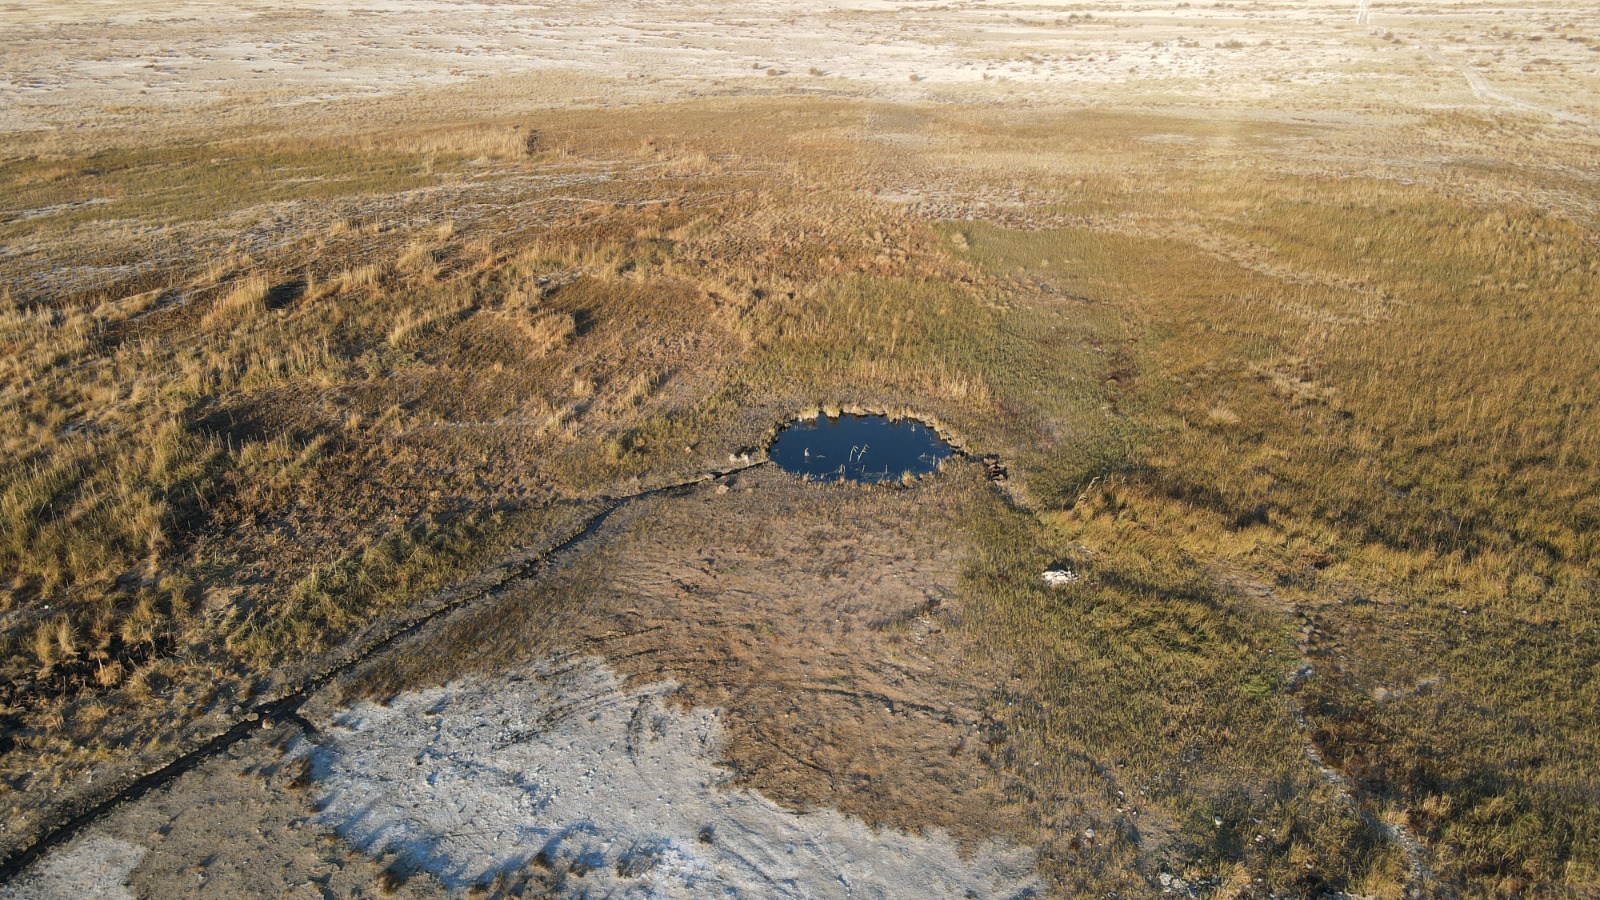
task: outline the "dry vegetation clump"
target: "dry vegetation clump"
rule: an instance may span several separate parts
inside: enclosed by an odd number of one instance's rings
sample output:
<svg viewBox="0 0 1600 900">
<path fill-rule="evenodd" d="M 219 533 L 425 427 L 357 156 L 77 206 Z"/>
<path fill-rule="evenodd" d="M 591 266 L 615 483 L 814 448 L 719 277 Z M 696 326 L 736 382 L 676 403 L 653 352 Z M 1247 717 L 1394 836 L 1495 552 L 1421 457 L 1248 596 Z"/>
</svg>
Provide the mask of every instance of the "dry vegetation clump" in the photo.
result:
<svg viewBox="0 0 1600 900">
<path fill-rule="evenodd" d="M 954 630 L 1006 674 L 985 698 L 984 756 L 1044 843 L 1043 869 L 1063 891 L 1144 891 L 1163 873 L 1232 896 L 1455 890 L 1468 896 L 1585 894 L 1600 880 L 1595 803 L 1597 444 L 1594 387 L 1596 257 L 1591 186 L 1517 161 L 1461 163 L 1427 184 L 1352 168 L 1346 127 L 774 100 L 544 115 L 538 122 L 445 123 L 344 138 L 245 135 L 0 162 L 14 206 L 55 212 L 0 224 L 0 240 L 15 241 L 0 320 L 0 544 L 5 799 L 21 829 L 71 774 L 183 741 L 187 724 L 275 686 L 511 550 L 550 546 L 602 496 L 622 496 L 712 469 L 794 411 L 835 405 L 914 410 L 1009 465 L 1008 503 L 978 490 L 955 505 L 971 553 Z M 1428 119 L 1371 151 L 1436 159 L 1463 122 Z M 502 643 L 482 633 L 473 660 L 523 653 L 543 632 Z M 1065 590 L 1045 587 L 1038 573 L 1068 557 L 1082 577 Z M 1462 158 L 1495 149 L 1462 137 Z"/>
<path fill-rule="evenodd" d="M 429 159 L 514 160 L 549 151 L 536 128 L 520 125 L 458 123 L 431 127 L 405 127 L 377 130 L 354 136 L 339 130 L 312 139 L 331 150 L 347 150 L 353 148 L 368 154 L 396 153 Z"/>
</svg>

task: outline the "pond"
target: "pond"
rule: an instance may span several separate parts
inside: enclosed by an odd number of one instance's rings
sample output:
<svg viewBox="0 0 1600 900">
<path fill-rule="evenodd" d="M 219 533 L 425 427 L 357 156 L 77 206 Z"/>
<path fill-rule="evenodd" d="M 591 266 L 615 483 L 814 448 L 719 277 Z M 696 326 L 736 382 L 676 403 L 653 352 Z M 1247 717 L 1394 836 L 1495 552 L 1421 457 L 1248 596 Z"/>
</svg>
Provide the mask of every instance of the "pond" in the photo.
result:
<svg viewBox="0 0 1600 900">
<path fill-rule="evenodd" d="M 954 452 L 929 426 L 912 420 L 895 420 L 875 415 L 843 415 L 796 421 L 779 432 L 768 452 L 769 458 L 783 471 L 809 479 L 872 483 L 899 480 L 907 473 L 918 476 L 935 472 L 942 461 Z"/>
</svg>

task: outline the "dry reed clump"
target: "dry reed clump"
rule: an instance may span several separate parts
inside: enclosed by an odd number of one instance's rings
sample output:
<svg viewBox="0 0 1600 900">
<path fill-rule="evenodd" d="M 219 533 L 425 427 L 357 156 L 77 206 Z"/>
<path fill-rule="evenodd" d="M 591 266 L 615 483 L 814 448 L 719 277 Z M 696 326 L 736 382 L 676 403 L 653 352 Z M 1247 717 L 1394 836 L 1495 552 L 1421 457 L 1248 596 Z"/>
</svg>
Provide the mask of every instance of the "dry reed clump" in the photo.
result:
<svg viewBox="0 0 1600 900">
<path fill-rule="evenodd" d="M 509 313 L 524 336 L 528 354 L 533 357 L 541 357 L 568 344 L 576 333 L 576 321 L 570 313 L 548 311 L 521 314 Z"/>
<path fill-rule="evenodd" d="M 334 147 L 351 146 L 368 153 L 396 153 L 426 157 L 451 156 L 472 159 L 506 160 L 526 157 L 541 150 L 538 132 L 531 127 L 518 125 L 490 125 L 465 123 L 458 125 L 450 125 L 419 128 L 401 128 L 372 132 L 358 136 L 336 135 L 327 139 Z"/>
<path fill-rule="evenodd" d="M 248 325 L 253 318 L 266 311 L 266 298 L 270 286 L 266 276 L 258 274 L 245 279 L 214 304 L 201 320 L 200 326 L 204 329 L 214 329 L 225 326 L 230 328 Z"/>
<path fill-rule="evenodd" d="M 274 134 L 270 131 L 240 137 L 236 141 L 266 155 L 289 155 L 342 156 L 353 162 L 399 158 L 416 160 L 424 170 L 454 162 L 466 162 L 480 165 L 538 158 L 559 158 L 563 152 L 531 125 L 512 123 L 461 122 L 422 124 L 396 127 L 388 124 L 353 130 L 347 122 L 333 128 L 317 127 L 297 130 L 293 135 Z"/>
<path fill-rule="evenodd" d="M 404 306 L 386 335 L 390 346 L 399 347 L 408 342 L 414 342 L 432 332 L 445 328 L 450 323 L 476 309 L 472 297 L 457 291 L 445 291 L 427 297 L 417 304 Z"/>
</svg>

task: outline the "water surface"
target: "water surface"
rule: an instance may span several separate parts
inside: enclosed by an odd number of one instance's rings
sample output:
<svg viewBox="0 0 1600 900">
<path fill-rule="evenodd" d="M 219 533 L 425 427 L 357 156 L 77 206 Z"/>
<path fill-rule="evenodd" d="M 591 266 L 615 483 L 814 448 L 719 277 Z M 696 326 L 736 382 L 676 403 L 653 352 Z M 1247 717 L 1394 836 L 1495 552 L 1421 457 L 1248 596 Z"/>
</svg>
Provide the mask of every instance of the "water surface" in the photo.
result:
<svg viewBox="0 0 1600 900">
<path fill-rule="evenodd" d="M 912 420 L 892 420 L 883 416 L 842 415 L 836 418 L 820 417 L 807 421 L 797 421 L 780 431 L 769 450 L 770 459 L 786 472 L 810 479 L 875 483 L 900 479 L 906 473 L 916 476 L 932 473 L 954 451 L 928 426 Z"/>
</svg>

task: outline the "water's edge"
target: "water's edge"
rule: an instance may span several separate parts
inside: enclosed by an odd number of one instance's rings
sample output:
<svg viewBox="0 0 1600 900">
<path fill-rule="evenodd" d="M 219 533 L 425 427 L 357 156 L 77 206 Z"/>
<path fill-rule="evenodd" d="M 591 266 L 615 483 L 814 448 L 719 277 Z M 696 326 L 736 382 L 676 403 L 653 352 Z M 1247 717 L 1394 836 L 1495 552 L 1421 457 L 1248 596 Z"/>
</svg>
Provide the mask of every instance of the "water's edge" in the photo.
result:
<svg viewBox="0 0 1600 900">
<path fill-rule="evenodd" d="M 739 451 L 738 456 L 742 458 L 768 453 L 780 434 L 795 423 L 846 415 L 862 417 L 881 417 L 893 422 L 910 421 L 924 426 L 952 452 L 950 456 L 983 465 L 987 479 L 1001 488 L 1001 493 L 1010 504 L 1021 508 L 1025 507 L 1004 484 L 1009 478 L 1009 470 L 998 454 L 981 454 L 970 449 L 965 439 L 941 420 L 906 409 L 848 404 L 836 406 L 812 406 L 780 419 L 767 429 L 755 443 Z"/>
</svg>

